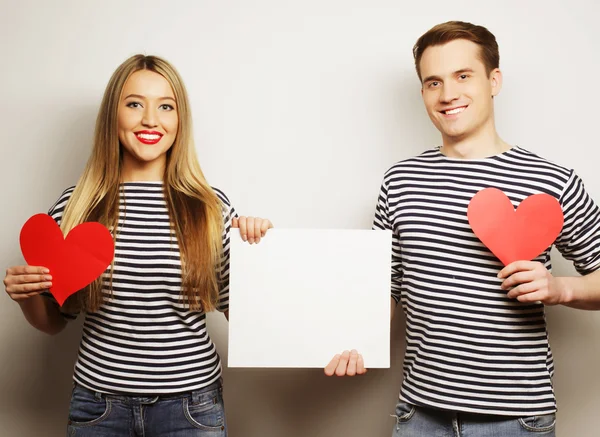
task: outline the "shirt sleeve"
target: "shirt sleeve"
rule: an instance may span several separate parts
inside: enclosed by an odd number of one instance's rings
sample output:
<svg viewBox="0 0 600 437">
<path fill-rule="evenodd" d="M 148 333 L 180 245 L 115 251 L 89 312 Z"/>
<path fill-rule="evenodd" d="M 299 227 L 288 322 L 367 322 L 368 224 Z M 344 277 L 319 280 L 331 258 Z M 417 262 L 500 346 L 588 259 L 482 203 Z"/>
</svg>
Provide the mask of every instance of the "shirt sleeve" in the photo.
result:
<svg viewBox="0 0 600 437">
<path fill-rule="evenodd" d="M 232 226 L 232 220 L 238 216 L 234 208 L 225 194 L 221 190 L 214 189 L 222 203 L 223 215 L 223 224 L 224 222 L 222 238 L 223 256 L 218 270 L 219 294 L 219 299 L 217 303 L 216 309 L 221 312 L 226 312 L 229 308 L 229 279 L 230 257 L 230 237 Z"/>
<path fill-rule="evenodd" d="M 61 194 L 61 195 L 51 208 L 49 209 L 48 214 L 55 220 L 58 225 L 60 225 L 62 218 L 63 213 L 67 203 L 70 197 L 73 192 L 75 187 L 70 187 Z M 41 295 L 52 302 L 53 304 L 57 306 L 61 314 L 66 320 L 71 321 L 75 320 L 80 312 L 66 312 L 58 303 L 52 294 L 47 290 L 46 290 L 41 293 Z"/>
<path fill-rule="evenodd" d="M 401 249 L 399 237 L 394 231 L 390 218 L 390 214 L 388 198 L 388 187 L 385 177 L 378 197 L 372 229 L 377 230 L 391 230 L 392 232 L 391 288 L 391 297 L 398 303 L 401 298 L 401 285 L 403 273 L 401 255 Z"/>
<path fill-rule="evenodd" d="M 555 244 L 560 253 L 567 259 L 573 262 L 575 268 L 582 276 L 591 273 L 600 268 L 600 211 L 597 205 L 586 191 L 582 180 L 572 171 L 570 177 L 560 198 L 564 219 L 564 224 Z"/>
</svg>

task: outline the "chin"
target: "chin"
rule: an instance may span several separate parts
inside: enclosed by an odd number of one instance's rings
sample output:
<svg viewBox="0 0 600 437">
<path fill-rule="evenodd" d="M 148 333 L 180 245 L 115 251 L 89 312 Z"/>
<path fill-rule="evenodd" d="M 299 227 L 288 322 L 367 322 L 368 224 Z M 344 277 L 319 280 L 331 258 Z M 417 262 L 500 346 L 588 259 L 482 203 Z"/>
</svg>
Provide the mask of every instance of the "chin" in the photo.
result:
<svg viewBox="0 0 600 437">
<path fill-rule="evenodd" d="M 463 140 L 469 136 L 469 132 L 464 130 L 462 131 L 453 131 L 447 132 L 449 131 L 442 132 L 442 136 L 448 140 L 449 140 L 456 143 Z"/>
</svg>

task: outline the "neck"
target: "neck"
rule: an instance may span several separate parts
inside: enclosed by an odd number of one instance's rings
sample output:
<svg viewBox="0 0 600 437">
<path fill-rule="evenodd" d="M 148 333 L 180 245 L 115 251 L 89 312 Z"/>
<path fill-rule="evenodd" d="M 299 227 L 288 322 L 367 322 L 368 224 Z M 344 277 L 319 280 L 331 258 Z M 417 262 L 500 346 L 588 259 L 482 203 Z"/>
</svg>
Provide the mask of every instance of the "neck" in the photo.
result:
<svg viewBox="0 0 600 437">
<path fill-rule="evenodd" d="M 494 124 L 492 123 L 465 137 L 453 137 L 443 136 L 443 144 L 440 150 L 442 154 L 448 157 L 462 159 L 479 159 L 503 153 L 512 147 L 500 138 L 496 131 Z"/>
<path fill-rule="evenodd" d="M 166 160 L 160 160 L 160 159 L 150 162 L 141 162 L 130 157 L 126 154 L 124 154 L 122 164 L 122 175 L 121 180 L 122 182 L 145 181 L 163 181 L 166 167 Z"/>
</svg>

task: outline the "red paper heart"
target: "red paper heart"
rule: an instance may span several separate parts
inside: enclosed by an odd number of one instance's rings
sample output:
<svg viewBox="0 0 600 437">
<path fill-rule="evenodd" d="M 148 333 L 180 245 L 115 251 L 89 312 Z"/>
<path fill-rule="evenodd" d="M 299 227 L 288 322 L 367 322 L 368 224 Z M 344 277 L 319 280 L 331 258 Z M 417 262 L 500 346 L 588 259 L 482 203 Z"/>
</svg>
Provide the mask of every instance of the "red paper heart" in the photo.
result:
<svg viewBox="0 0 600 437">
<path fill-rule="evenodd" d="M 500 190 L 495 188 L 487 188 L 478 192 L 471 200 L 468 207 L 468 220 L 474 233 L 491 252 L 495 255 L 506 265 L 518 260 L 532 260 L 553 244 L 562 229 L 564 219 L 562 209 L 558 201 L 549 194 L 537 194 L 530 196 L 523 200 L 515 211 L 510 199 Z"/>
<path fill-rule="evenodd" d="M 36 214 L 25 223 L 20 234 L 20 244 L 23 255 L 28 265 L 47 267 L 52 275 L 52 287 L 50 291 L 61 306 L 69 296 L 88 285 L 100 276 L 110 264 L 114 255 L 114 244 L 112 236 L 106 227 L 99 223 L 93 222 L 83 223 L 73 228 L 65 238 L 59 227 L 52 217 L 46 214 Z"/>
</svg>

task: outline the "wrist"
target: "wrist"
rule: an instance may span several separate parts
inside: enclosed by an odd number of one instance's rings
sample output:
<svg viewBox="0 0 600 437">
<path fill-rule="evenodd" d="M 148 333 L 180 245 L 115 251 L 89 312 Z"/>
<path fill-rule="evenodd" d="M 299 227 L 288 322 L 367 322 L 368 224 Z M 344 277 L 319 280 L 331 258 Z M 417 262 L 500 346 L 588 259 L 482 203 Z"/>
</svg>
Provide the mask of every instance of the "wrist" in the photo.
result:
<svg viewBox="0 0 600 437">
<path fill-rule="evenodd" d="M 561 298 L 559 303 L 566 305 L 573 303 L 577 300 L 577 296 L 578 282 L 582 279 L 579 277 L 558 277 L 558 286 Z"/>
</svg>

